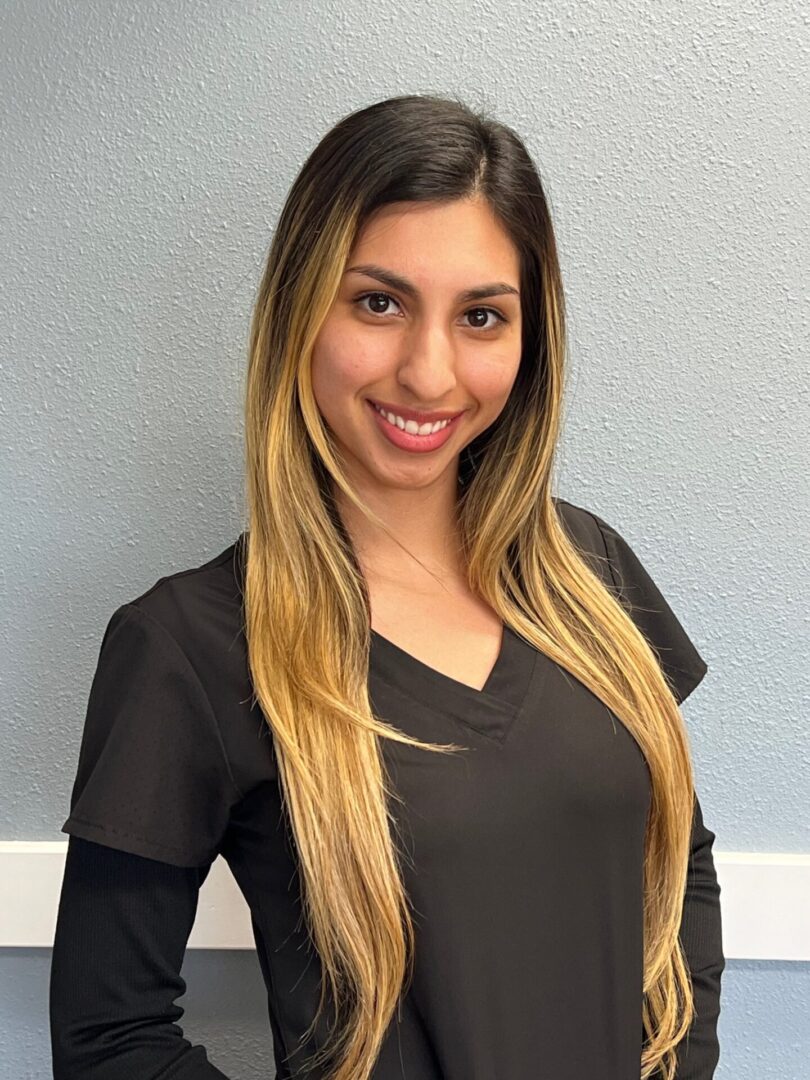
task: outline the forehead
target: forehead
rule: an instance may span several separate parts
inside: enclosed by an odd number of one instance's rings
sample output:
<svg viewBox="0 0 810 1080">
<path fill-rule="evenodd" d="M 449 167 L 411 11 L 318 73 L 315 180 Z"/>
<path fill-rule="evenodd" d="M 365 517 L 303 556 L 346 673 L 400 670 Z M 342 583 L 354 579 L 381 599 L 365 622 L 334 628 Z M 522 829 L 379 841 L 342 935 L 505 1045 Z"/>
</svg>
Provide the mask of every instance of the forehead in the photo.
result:
<svg viewBox="0 0 810 1080">
<path fill-rule="evenodd" d="M 358 235 L 347 264 L 374 263 L 395 270 L 419 286 L 420 281 L 435 287 L 446 279 L 449 288 L 496 277 L 517 287 L 520 268 L 519 252 L 512 239 L 486 202 L 463 199 L 442 203 L 396 203 L 378 210 L 364 225 Z"/>
</svg>

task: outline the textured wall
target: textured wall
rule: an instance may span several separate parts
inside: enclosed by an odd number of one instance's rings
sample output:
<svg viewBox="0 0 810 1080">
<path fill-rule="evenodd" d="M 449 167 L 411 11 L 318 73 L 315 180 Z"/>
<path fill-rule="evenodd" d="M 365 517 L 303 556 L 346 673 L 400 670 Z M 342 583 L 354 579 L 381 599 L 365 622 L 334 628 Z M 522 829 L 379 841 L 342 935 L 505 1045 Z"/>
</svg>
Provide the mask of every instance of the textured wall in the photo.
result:
<svg viewBox="0 0 810 1080">
<path fill-rule="evenodd" d="M 0 170 L 3 546 L 1 838 L 61 840 L 86 699 L 104 625 L 114 607 L 168 573 L 218 553 L 242 527 L 241 398 L 249 309 L 275 221 L 288 186 L 316 140 L 345 112 L 396 92 L 452 92 L 514 125 L 536 157 L 551 199 L 568 296 L 572 367 L 558 490 L 601 514 L 634 544 L 708 661 L 711 674 L 685 707 L 705 816 L 721 850 L 808 851 L 808 704 L 806 611 L 808 268 L 808 21 L 796 3 L 536 3 L 340 4 L 97 2 L 63 5 L 16 1 L 0 7 L 0 80 L 3 138 Z M 810 1056 L 808 965 L 730 962 L 724 981 L 720 1080 L 799 1080 Z M 189 954 L 186 1028 L 235 1079 L 273 1075 L 265 1002 L 255 955 Z M 0 952 L 0 1076 L 47 1077 L 47 949 Z"/>
</svg>

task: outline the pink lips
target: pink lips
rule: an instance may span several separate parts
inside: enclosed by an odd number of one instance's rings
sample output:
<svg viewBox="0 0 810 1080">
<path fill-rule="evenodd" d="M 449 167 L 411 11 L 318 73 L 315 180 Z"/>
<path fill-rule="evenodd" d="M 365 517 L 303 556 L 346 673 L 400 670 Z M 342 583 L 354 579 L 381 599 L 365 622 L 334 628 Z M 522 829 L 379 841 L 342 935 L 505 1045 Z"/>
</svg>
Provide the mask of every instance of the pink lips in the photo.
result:
<svg viewBox="0 0 810 1080">
<path fill-rule="evenodd" d="M 367 402 L 378 428 L 387 441 L 400 449 L 415 453 L 425 453 L 436 449 L 443 445 L 450 438 L 463 414 L 459 414 L 454 418 L 442 429 L 432 434 L 426 435 L 413 435 L 390 423 L 377 409 L 371 402 Z"/>
<path fill-rule="evenodd" d="M 433 423 L 437 421 L 453 419 L 464 410 L 454 412 L 450 410 L 430 411 L 419 411 L 395 404 L 373 399 L 367 399 L 385 412 L 400 416 L 406 421 L 412 420 L 418 424 Z"/>
</svg>

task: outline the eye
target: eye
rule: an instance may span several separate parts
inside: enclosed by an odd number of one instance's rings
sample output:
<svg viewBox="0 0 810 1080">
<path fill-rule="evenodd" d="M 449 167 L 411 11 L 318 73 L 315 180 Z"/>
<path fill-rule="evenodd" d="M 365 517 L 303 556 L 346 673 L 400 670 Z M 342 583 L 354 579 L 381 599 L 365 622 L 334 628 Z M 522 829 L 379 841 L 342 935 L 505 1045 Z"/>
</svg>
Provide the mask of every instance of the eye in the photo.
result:
<svg viewBox="0 0 810 1080">
<path fill-rule="evenodd" d="M 494 316 L 495 321 L 483 326 L 471 326 L 470 328 L 485 331 L 492 330 L 500 323 L 507 323 L 508 321 L 500 312 L 493 308 L 487 307 L 476 307 L 468 309 L 465 313 L 465 317 L 473 313 L 487 313 Z M 362 305 L 370 298 L 381 298 L 384 303 L 391 303 L 399 305 L 397 300 L 388 293 L 380 291 L 373 291 L 362 294 L 353 301 L 357 305 Z M 384 317 L 389 311 L 372 311 L 366 307 L 362 307 L 363 311 L 374 316 Z"/>
<path fill-rule="evenodd" d="M 385 303 L 391 302 L 395 304 L 398 302 L 391 295 L 384 292 L 376 291 L 365 293 L 355 299 L 354 303 L 358 305 L 362 305 L 364 301 L 370 298 L 382 298 Z M 369 314 L 382 316 L 390 313 L 385 311 L 371 311 L 363 306 L 362 310 Z"/>
<path fill-rule="evenodd" d="M 495 316 L 495 322 L 488 325 L 475 327 L 474 328 L 482 330 L 487 330 L 494 329 L 498 323 L 506 323 L 507 319 L 499 312 L 496 309 L 487 307 L 476 307 L 468 310 L 464 315 L 468 315 L 472 312 L 477 313 L 487 313 Z"/>
</svg>

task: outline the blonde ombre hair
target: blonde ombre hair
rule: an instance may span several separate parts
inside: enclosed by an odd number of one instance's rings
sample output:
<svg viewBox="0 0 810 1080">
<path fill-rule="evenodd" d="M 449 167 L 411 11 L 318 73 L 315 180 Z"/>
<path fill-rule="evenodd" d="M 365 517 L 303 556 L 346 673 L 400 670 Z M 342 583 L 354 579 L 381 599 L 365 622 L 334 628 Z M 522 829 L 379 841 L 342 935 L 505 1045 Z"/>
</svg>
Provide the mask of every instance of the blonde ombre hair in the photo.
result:
<svg viewBox="0 0 810 1080">
<path fill-rule="evenodd" d="M 561 524 L 549 489 L 561 421 L 566 349 L 563 287 L 550 213 L 536 168 L 518 135 L 454 99 L 413 95 L 385 100 L 343 118 L 318 144 L 292 185 L 272 242 L 251 322 L 246 394 L 246 486 L 249 540 L 245 565 L 245 629 L 253 691 L 272 733 L 282 795 L 298 854 L 305 919 L 323 969 L 319 1007 L 309 1035 L 329 998 L 336 1011 L 329 1042 L 307 1064 L 328 1065 L 330 1080 L 367 1080 L 396 1007 L 412 976 L 414 933 L 394 840 L 389 800 L 399 799 L 386 774 L 380 739 L 394 739 L 429 752 L 458 753 L 465 746 L 420 742 L 373 715 L 368 692 L 370 609 L 368 589 L 333 498 L 333 484 L 378 527 L 388 530 L 352 487 L 313 397 L 310 365 L 314 342 L 334 301 L 355 240 L 372 213 L 389 203 L 485 199 L 521 253 L 522 354 L 515 384 L 501 416 L 462 453 L 457 515 L 470 588 L 487 602 L 509 627 L 581 681 L 625 724 L 647 759 L 652 789 L 645 841 L 642 1080 L 660 1068 L 662 1080 L 674 1080 L 677 1047 L 695 1016 L 690 976 L 679 937 L 690 844 L 694 792 L 687 729 L 655 654 L 627 612 L 594 573 Z"/>
</svg>

